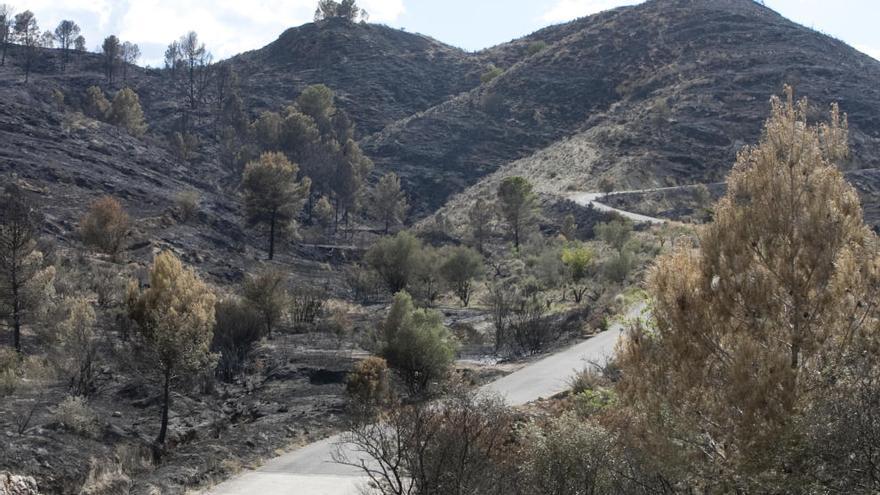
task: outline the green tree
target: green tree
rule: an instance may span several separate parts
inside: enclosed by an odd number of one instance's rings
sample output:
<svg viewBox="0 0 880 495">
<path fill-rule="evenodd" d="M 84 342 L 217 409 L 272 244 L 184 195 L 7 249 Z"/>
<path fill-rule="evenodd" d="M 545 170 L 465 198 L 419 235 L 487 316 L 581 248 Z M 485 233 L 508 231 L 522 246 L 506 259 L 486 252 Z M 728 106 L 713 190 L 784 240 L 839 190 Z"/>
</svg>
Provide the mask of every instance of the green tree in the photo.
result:
<svg viewBox="0 0 880 495">
<path fill-rule="evenodd" d="M 86 397 L 95 391 L 94 373 L 97 356 L 97 343 L 95 337 L 95 326 L 97 319 L 93 306 L 84 297 L 77 297 L 65 303 L 66 318 L 59 323 L 57 330 L 58 357 L 54 360 L 64 373 L 68 381 L 68 387 L 72 395 Z"/>
<path fill-rule="evenodd" d="M 11 328 L 15 350 L 20 353 L 22 349 L 21 340 L 21 330 L 25 319 L 40 301 L 33 296 L 32 283 L 36 280 L 41 267 L 42 255 L 35 249 L 41 222 L 40 216 L 18 187 L 9 185 L 0 197 L 0 318 Z"/>
<path fill-rule="evenodd" d="M 273 151 L 277 151 L 280 147 L 281 126 L 282 122 L 280 115 L 275 112 L 264 111 L 259 116 L 253 125 L 255 135 L 257 140 L 264 150 Z"/>
<path fill-rule="evenodd" d="M 322 84 L 307 86 L 296 99 L 296 104 L 302 113 L 312 118 L 323 136 L 329 134 L 332 128 L 332 119 L 336 112 L 334 92 L 328 87 Z"/>
<path fill-rule="evenodd" d="M 440 267 L 440 272 L 446 282 L 460 300 L 462 306 L 467 307 L 472 293 L 474 282 L 482 276 L 484 268 L 482 256 L 476 251 L 468 247 L 458 246 L 447 249 L 444 255 L 444 259 Z"/>
<path fill-rule="evenodd" d="M 109 111 L 107 118 L 110 123 L 124 128 L 130 133 L 135 136 L 142 136 L 146 130 L 147 126 L 144 121 L 144 118 L 138 95 L 134 91 L 129 88 L 124 88 L 116 93 Z"/>
<path fill-rule="evenodd" d="M 368 16 L 366 11 L 358 7 L 355 0 L 343 0 L 339 1 L 331 0 L 319 0 L 317 8 L 314 15 L 314 19 L 316 22 L 327 19 L 335 18 L 339 18 L 354 22 L 360 19 L 366 19 Z"/>
<path fill-rule="evenodd" d="M 391 172 L 382 177 L 376 185 L 373 191 L 372 199 L 370 206 L 373 216 L 382 222 L 384 226 L 384 233 L 387 235 L 391 226 L 402 222 L 408 208 L 406 197 L 404 193 L 401 189 L 400 179 L 395 173 Z"/>
<path fill-rule="evenodd" d="M 418 253 L 422 248 L 421 242 L 411 233 L 404 231 L 394 236 L 380 239 L 365 253 L 365 261 L 370 266 L 380 275 L 391 293 L 396 293 L 405 289 L 411 281 L 416 265 L 415 261 Z"/>
<path fill-rule="evenodd" d="M 291 227 L 302 208 L 303 202 L 309 193 L 311 181 L 307 178 L 297 181 L 298 166 L 290 161 L 281 153 L 270 152 L 261 155 L 259 161 L 248 163 L 244 171 L 242 184 L 244 192 L 248 225 L 262 225 L 268 227 L 269 235 L 268 258 L 274 259 L 276 234 Z"/>
<path fill-rule="evenodd" d="M 285 277 L 278 271 L 268 270 L 253 276 L 249 276 L 244 283 L 243 292 L 244 298 L 262 319 L 266 335 L 271 339 L 273 330 L 284 315 L 284 310 L 289 299 L 285 284 Z"/>
<path fill-rule="evenodd" d="M 35 16 L 33 12 L 27 10 L 16 15 L 13 25 L 13 32 L 15 40 L 24 48 L 25 83 L 29 82 L 29 75 L 30 75 L 40 42 L 40 30 Z"/>
<path fill-rule="evenodd" d="M 416 309 L 409 294 L 402 291 L 394 295 L 394 301 L 387 317 L 380 327 L 383 343 L 382 355 L 400 375 L 412 393 L 417 394 L 424 392 L 432 381 L 445 377 L 454 359 L 456 348 L 453 336 L 443 325 L 441 316 L 436 310 Z"/>
<path fill-rule="evenodd" d="M 130 296 L 130 317 L 137 322 L 145 354 L 162 383 L 161 423 L 156 442 L 160 446 L 164 445 L 168 426 L 168 415 L 171 404 L 171 388 L 174 381 L 184 373 L 196 372 L 213 367 L 216 362 L 216 356 L 210 352 L 215 320 L 215 296 L 209 286 L 203 282 L 193 269 L 186 267 L 171 252 L 163 251 L 155 257 L 150 274 L 150 287 L 141 292 L 134 291 Z"/>
<path fill-rule="evenodd" d="M 633 331 L 619 354 L 624 376 L 620 389 L 633 415 L 650 433 L 649 441 L 700 462 L 693 469 L 722 490 L 735 486 L 745 493 L 774 483 L 792 487 L 784 478 L 803 451 L 786 451 L 817 432 L 801 430 L 803 407 L 821 400 L 845 378 L 833 364 L 860 340 L 873 339 L 875 356 L 877 315 L 873 308 L 878 297 L 877 238 L 864 224 L 858 195 L 836 166 L 848 156 L 846 119 L 833 106 L 829 124 L 809 125 L 807 100 L 795 103 L 790 88 L 786 88 L 787 100 L 772 99 L 771 114 L 758 145 L 741 152 L 728 178 L 726 195 L 717 204 L 714 222 L 700 231 L 698 247 L 682 246 L 657 261 L 648 281 L 655 327 Z"/>
<path fill-rule="evenodd" d="M 519 249 L 521 237 L 527 227 L 534 221 L 536 210 L 536 200 L 532 184 L 522 177 L 515 176 L 506 178 L 501 182 L 497 193 L 499 210 L 503 219 L 507 223 L 514 238 L 514 248 Z"/>
<path fill-rule="evenodd" d="M 582 299 L 588 288 L 585 282 L 595 257 L 594 253 L 590 248 L 582 244 L 575 246 L 563 248 L 561 257 L 562 261 L 566 268 L 572 287 L 572 292 L 576 303 L 581 303 Z"/>
</svg>

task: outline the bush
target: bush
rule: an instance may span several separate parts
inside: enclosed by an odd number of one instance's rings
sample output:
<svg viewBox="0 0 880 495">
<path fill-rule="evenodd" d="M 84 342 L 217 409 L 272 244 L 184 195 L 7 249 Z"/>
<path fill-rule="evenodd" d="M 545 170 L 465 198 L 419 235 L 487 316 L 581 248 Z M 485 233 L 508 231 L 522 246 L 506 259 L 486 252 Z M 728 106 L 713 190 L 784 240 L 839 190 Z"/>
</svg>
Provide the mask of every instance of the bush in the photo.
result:
<svg viewBox="0 0 880 495">
<path fill-rule="evenodd" d="M 85 437 L 96 437 L 99 431 L 99 426 L 97 417 L 94 411 L 83 397 L 79 396 L 68 396 L 59 404 L 54 408 L 54 418 L 63 426 L 70 431 Z"/>
<path fill-rule="evenodd" d="M 173 155 L 181 161 L 186 162 L 192 159 L 199 146 L 199 140 L 197 136 L 187 133 L 175 132 L 169 136 L 169 144 Z"/>
<path fill-rule="evenodd" d="M 392 237 L 382 238 L 368 250 L 365 256 L 366 263 L 374 269 L 381 277 L 391 293 L 396 293 L 407 288 L 412 279 L 413 273 L 417 265 L 416 257 L 422 248 L 422 243 L 411 233 L 404 231 Z"/>
<path fill-rule="evenodd" d="M 85 216 L 81 219 L 79 229 L 82 240 L 88 246 L 94 247 L 107 254 L 116 255 L 121 249 L 124 239 L 128 235 L 130 227 L 130 221 L 129 217 L 122 207 L 118 200 L 109 196 L 105 196 L 93 202 Z"/>
<path fill-rule="evenodd" d="M 441 274 L 448 285 L 457 296 L 464 307 L 468 306 L 474 281 L 482 276 L 484 268 L 482 256 L 475 249 L 459 246 L 450 248 L 444 253 L 444 259 L 439 268 Z"/>
<path fill-rule="evenodd" d="M 609 222 L 598 224 L 593 228 L 598 238 L 621 253 L 631 237 L 633 228 L 632 223 L 627 220 L 613 220 Z"/>
<path fill-rule="evenodd" d="M 377 298 L 382 286 L 382 279 L 374 269 L 360 265 L 354 265 L 345 269 L 345 278 L 347 283 L 353 294 L 354 299 L 365 304 Z"/>
<path fill-rule="evenodd" d="M 503 74 L 504 70 L 492 64 L 486 70 L 480 77 L 481 83 L 485 84 L 493 80 Z"/>
<path fill-rule="evenodd" d="M 98 120 L 105 120 L 110 110 L 111 105 L 109 100 L 106 97 L 103 91 L 98 86 L 90 86 L 86 91 L 86 95 L 83 108 L 83 112 L 88 116 Z"/>
<path fill-rule="evenodd" d="M 108 122 L 125 129 L 131 134 L 135 136 L 142 136 L 146 130 L 147 126 L 144 121 L 144 117 L 137 93 L 129 88 L 124 88 L 115 95 L 107 117 Z"/>
<path fill-rule="evenodd" d="M 544 50 L 548 47 L 547 43 L 543 41 L 537 41 L 530 43 L 527 49 L 527 54 L 530 56 L 537 54 Z"/>
<path fill-rule="evenodd" d="M 547 305 L 544 299 L 536 295 L 522 297 L 512 312 L 509 324 L 509 330 L 519 351 L 531 354 L 539 352 L 556 337 L 556 328 L 547 322 L 544 317 L 547 311 Z"/>
<path fill-rule="evenodd" d="M 230 382 L 241 372 L 244 363 L 254 344 L 259 341 L 264 333 L 264 323 L 259 313 L 240 301 L 233 299 L 217 302 L 215 309 L 215 316 L 216 320 L 211 348 L 212 352 L 219 353 L 220 357 L 216 369 L 216 373 L 223 381 Z"/>
<path fill-rule="evenodd" d="M 192 190 L 178 192 L 175 198 L 175 204 L 176 208 L 179 213 L 182 222 L 186 223 L 194 217 L 198 211 L 201 198 L 199 192 Z"/>
<path fill-rule="evenodd" d="M 367 413 L 384 404 L 388 400 L 390 392 L 388 377 L 388 368 L 386 360 L 378 357 L 369 357 L 356 363 L 353 370 L 348 376 L 346 382 L 346 390 L 356 411 Z"/>
<path fill-rule="evenodd" d="M 435 311 L 415 308 L 411 298 L 406 292 L 398 292 L 394 298 L 394 302 L 386 319 L 380 327 L 383 340 L 382 356 L 387 359 L 388 363 L 398 371 L 411 393 L 419 394 L 425 391 L 430 383 L 445 376 L 453 361 L 456 348 L 452 335 L 443 325 L 441 315 Z"/>
<path fill-rule="evenodd" d="M 614 255 L 604 263 L 603 270 L 604 276 L 608 279 L 614 282 L 621 282 L 625 281 L 632 269 L 635 261 L 632 253 L 625 249 Z"/>
<path fill-rule="evenodd" d="M 18 353 L 11 349 L 4 348 L 0 348 L 0 397 L 11 395 L 17 389 L 19 380 L 18 371 L 20 357 Z"/>
</svg>

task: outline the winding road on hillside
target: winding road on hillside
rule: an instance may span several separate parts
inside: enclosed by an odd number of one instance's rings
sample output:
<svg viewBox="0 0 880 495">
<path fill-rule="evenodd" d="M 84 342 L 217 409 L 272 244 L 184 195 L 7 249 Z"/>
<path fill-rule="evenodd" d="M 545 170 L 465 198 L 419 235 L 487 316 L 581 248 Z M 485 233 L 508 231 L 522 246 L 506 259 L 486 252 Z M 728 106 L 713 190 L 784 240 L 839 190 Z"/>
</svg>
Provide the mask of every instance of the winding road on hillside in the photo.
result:
<svg viewBox="0 0 880 495">
<path fill-rule="evenodd" d="M 666 219 L 657 218 L 617 209 L 599 201 L 607 195 L 604 193 L 576 193 L 569 196 L 569 199 L 582 206 L 588 206 L 592 205 L 597 210 L 616 213 L 635 222 L 655 224 L 662 224 L 666 222 Z M 656 188 L 650 189 L 624 191 L 620 191 L 616 194 L 631 193 L 644 193 L 660 191 L 667 189 L 675 189 L 673 188 Z"/>
<path fill-rule="evenodd" d="M 341 446 L 346 457 L 352 461 L 363 457 L 343 444 L 341 435 L 335 435 L 272 459 L 257 469 L 245 472 L 203 493 L 209 495 L 357 495 L 366 481 L 360 470 L 351 466 L 339 464 L 333 461 L 333 453 Z M 502 396 L 509 405 L 516 406 L 525 404 L 544 397 L 550 397 L 568 389 L 568 380 L 575 372 L 590 363 L 602 364 L 613 354 L 617 341 L 626 321 L 640 316 L 645 308 L 645 303 L 637 303 L 630 307 L 624 319 L 611 325 L 609 329 L 573 346 L 535 361 L 510 374 L 483 386 L 480 390 Z M 613 211 L 634 221 L 656 224 L 666 222 L 661 219 L 618 210 L 598 202 L 604 193 L 579 193 L 569 196 L 576 203 L 606 211 Z"/>
</svg>

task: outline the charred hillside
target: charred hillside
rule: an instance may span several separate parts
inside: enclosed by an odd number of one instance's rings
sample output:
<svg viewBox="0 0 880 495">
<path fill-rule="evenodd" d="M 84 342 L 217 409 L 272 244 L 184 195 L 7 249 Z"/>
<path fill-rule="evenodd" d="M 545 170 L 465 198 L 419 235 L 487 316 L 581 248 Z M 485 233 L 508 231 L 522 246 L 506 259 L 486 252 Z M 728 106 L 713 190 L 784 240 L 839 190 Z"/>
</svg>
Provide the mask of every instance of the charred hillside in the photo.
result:
<svg viewBox="0 0 880 495">
<path fill-rule="evenodd" d="M 580 178 L 585 188 L 606 174 L 622 185 L 641 187 L 721 180 L 741 146 L 756 139 L 767 113 L 767 98 L 789 84 L 823 111 L 834 101 L 849 115 L 855 157 L 849 168 L 869 168 L 880 164 L 876 143 L 880 142 L 880 63 L 841 42 L 794 23 L 750 0 L 656 0 L 634 7 L 622 8 L 546 29 L 521 40 L 487 50 L 481 56 L 504 65 L 505 73 L 461 96 L 391 126 L 366 140 L 366 149 L 385 167 L 399 168 L 429 210 L 441 204 L 452 193 L 512 160 L 524 158 L 564 137 L 586 139 L 599 156 L 594 176 Z M 543 164 L 564 177 L 569 167 L 551 162 Z M 529 54 L 528 46 L 538 41 L 547 45 L 539 53 Z"/>
</svg>

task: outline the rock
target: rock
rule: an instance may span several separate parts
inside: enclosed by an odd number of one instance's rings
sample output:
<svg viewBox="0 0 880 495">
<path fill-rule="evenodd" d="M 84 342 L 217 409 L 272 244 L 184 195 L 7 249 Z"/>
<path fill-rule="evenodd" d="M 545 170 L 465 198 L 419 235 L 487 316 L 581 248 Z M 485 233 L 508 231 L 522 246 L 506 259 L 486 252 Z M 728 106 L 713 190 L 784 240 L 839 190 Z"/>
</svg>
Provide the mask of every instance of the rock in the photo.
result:
<svg viewBox="0 0 880 495">
<path fill-rule="evenodd" d="M 33 477 L 29 477 L 9 474 L 11 473 L 0 472 L 0 495 L 39 495 L 39 493 L 36 481 Z"/>
</svg>

